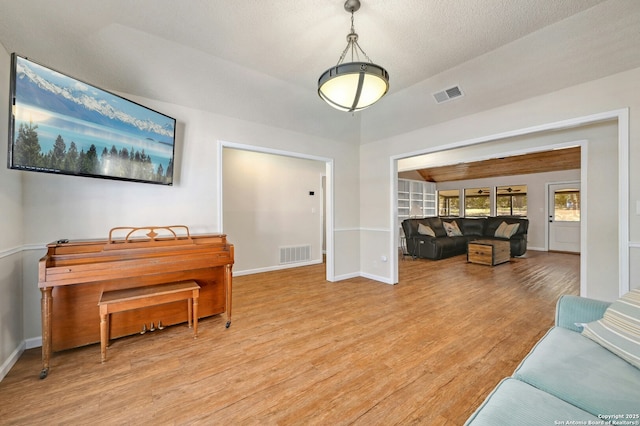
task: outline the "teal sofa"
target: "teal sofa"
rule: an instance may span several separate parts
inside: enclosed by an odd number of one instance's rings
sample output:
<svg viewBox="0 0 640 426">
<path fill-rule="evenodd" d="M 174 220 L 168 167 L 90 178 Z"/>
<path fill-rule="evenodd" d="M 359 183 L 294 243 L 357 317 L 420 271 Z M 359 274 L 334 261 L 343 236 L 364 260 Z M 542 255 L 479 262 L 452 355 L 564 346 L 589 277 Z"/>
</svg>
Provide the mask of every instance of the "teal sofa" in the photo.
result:
<svg viewBox="0 0 640 426">
<path fill-rule="evenodd" d="M 502 380 L 465 423 L 470 426 L 497 426 L 506 425 L 530 426 L 585 424 L 617 424 L 640 425 L 640 371 L 634 358 L 629 362 L 590 338 L 585 337 L 583 330 L 600 323 L 611 304 L 596 300 L 567 295 L 561 297 L 557 303 L 555 324 L 534 347 L 517 368 L 512 376 Z M 639 331 L 635 327 L 640 324 L 640 316 L 635 306 L 634 317 L 634 332 Z M 640 296 L 640 291 L 634 289 L 636 301 Z M 632 348 L 631 352 L 638 356 L 638 350 Z M 626 356 L 629 352 L 626 347 L 622 356 Z M 632 339 L 632 344 L 637 346 L 638 341 Z"/>
</svg>

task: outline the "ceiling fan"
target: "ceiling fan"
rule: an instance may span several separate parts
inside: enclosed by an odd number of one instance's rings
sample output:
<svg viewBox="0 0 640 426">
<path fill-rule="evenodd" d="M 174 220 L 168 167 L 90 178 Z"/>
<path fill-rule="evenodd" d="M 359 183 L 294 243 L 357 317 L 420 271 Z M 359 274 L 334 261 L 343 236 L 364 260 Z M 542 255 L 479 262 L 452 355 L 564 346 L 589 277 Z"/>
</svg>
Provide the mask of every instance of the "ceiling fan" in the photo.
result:
<svg viewBox="0 0 640 426">
<path fill-rule="evenodd" d="M 516 192 L 520 192 L 523 190 L 521 189 L 515 189 L 511 187 L 507 188 L 498 188 L 499 191 L 505 191 L 509 193 Z M 477 192 L 477 194 L 482 194 L 486 193 L 488 194 L 491 192 L 488 190 L 479 189 Z"/>
</svg>

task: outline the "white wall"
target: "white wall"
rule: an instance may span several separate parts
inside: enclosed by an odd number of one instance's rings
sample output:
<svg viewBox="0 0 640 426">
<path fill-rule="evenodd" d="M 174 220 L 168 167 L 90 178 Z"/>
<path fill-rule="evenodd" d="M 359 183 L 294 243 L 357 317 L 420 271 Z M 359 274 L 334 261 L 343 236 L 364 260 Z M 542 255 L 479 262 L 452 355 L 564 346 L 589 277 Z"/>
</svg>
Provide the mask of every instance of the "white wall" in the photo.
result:
<svg viewBox="0 0 640 426">
<path fill-rule="evenodd" d="M 481 179 L 465 180 L 450 182 L 437 183 L 437 190 L 461 189 L 470 188 L 504 186 L 527 185 L 527 217 L 529 221 L 527 240 L 527 248 L 531 250 L 546 250 L 545 228 L 547 220 L 545 211 L 546 189 L 546 184 L 556 182 L 580 181 L 580 170 L 569 170 L 565 171 L 509 176 Z"/>
<path fill-rule="evenodd" d="M 324 162 L 228 148 L 223 148 L 223 230 L 234 245 L 235 255 L 234 274 L 253 273 L 281 268 L 279 256 L 280 247 L 307 245 L 311 245 L 311 259 L 303 264 L 322 263 L 322 235 L 323 231 L 322 200 L 322 177 L 325 173 L 326 167 Z"/>
<path fill-rule="evenodd" d="M 629 236 L 632 244 L 640 240 L 640 222 L 635 212 L 636 200 L 640 200 L 640 168 L 632 166 L 637 163 L 640 146 L 640 135 L 633 132 L 634 126 L 640 126 L 640 102 L 639 94 L 640 68 L 549 94 L 390 138 L 365 144 L 361 148 L 361 225 L 364 233 L 369 234 L 371 238 L 361 237 L 361 268 L 364 273 L 380 275 L 393 281 L 393 271 L 391 265 L 382 268 L 379 262 L 380 254 L 393 254 L 392 221 L 394 208 L 391 204 L 391 179 L 394 175 L 391 158 L 450 146 L 492 135 L 630 107 L 631 134 L 630 139 L 630 175 L 623 178 L 628 181 L 633 208 Z M 618 296 L 618 266 L 617 129 L 613 136 L 606 125 L 602 131 L 602 139 L 590 138 L 591 125 L 584 130 L 575 128 L 577 138 L 589 140 L 588 176 L 589 220 L 591 226 L 587 232 L 587 250 L 590 255 L 587 267 L 586 296 L 611 300 Z M 640 287 L 639 279 L 632 273 L 631 288 Z M 387 233 L 387 238 L 375 238 L 382 230 Z M 602 202 L 603 193 L 608 193 L 609 198 Z M 640 257 L 633 249 L 632 256 Z"/>
<path fill-rule="evenodd" d="M 23 191 L 25 219 L 25 244 L 42 244 L 61 238 L 104 238 L 113 226 L 142 226 L 152 224 L 183 224 L 189 226 L 193 233 L 218 232 L 220 195 L 217 190 L 217 141 L 222 140 L 243 144 L 334 159 L 335 197 L 335 220 L 338 225 L 357 226 L 358 199 L 358 184 L 350 170 L 358 165 L 357 148 L 343 143 L 302 135 L 292 132 L 238 120 L 170 104 L 130 97 L 140 103 L 177 118 L 179 135 L 176 145 L 176 178 L 172 187 L 109 180 L 33 173 L 25 173 Z M 358 264 L 343 265 L 350 272 L 358 271 Z"/>
<path fill-rule="evenodd" d="M 6 168 L 7 160 L 6 138 L 8 134 L 8 105 L 10 58 L 0 47 L 0 135 L 4 135 L 0 140 L 0 196 L 0 381 L 17 359 L 22 348 L 23 336 L 22 252 L 22 185 L 21 180 L 22 172 Z"/>
</svg>

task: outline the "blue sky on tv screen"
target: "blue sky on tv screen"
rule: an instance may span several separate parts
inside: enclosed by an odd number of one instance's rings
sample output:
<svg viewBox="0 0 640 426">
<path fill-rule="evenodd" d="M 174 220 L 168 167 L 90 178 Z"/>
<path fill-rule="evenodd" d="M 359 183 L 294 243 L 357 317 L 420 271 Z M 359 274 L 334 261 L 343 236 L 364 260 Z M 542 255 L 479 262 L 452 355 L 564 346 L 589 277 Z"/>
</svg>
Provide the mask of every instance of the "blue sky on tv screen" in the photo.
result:
<svg viewBox="0 0 640 426">
<path fill-rule="evenodd" d="M 16 82 L 14 115 L 17 129 L 21 123 L 32 123 L 38 126 L 37 130 L 42 152 L 47 154 L 60 134 L 68 148 L 73 140 L 80 150 L 88 151 L 91 144 L 95 145 L 99 154 L 106 147 L 109 151 L 113 145 L 119 150 L 126 148 L 130 150 L 145 151 L 151 158 L 155 166 L 162 164 L 165 170 L 173 154 L 175 123 L 174 119 L 112 94 L 17 56 L 16 69 Z"/>
</svg>

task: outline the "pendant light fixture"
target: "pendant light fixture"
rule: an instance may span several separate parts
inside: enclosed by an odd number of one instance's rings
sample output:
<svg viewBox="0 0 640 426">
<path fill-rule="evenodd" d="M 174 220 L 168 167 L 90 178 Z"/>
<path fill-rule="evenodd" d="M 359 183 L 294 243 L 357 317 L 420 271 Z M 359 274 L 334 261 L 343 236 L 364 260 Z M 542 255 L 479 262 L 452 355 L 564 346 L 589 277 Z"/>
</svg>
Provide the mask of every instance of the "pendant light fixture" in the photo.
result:
<svg viewBox="0 0 640 426">
<path fill-rule="evenodd" d="M 347 37 L 347 45 L 335 66 L 328 69 L 321 75 L 318 81 L 318 93 L 320 97 L 333 107 L 340 110 L 352 112 L 361 110 L 370 106 L 383 97 L 389 89 L 389 74 L 384 68 L 371 62 L 368 56 L 358 44 L 358 37 L 354 29 L 354 14 L 361 6 L 359 0 L 347 0 L 344 5 L 345 10 L 351 13 L 351 30 Z M 343 62 L 349 54 L 352 62 Z M 362 61 L 361 56 L 367 61 Z"/>
</svg>

